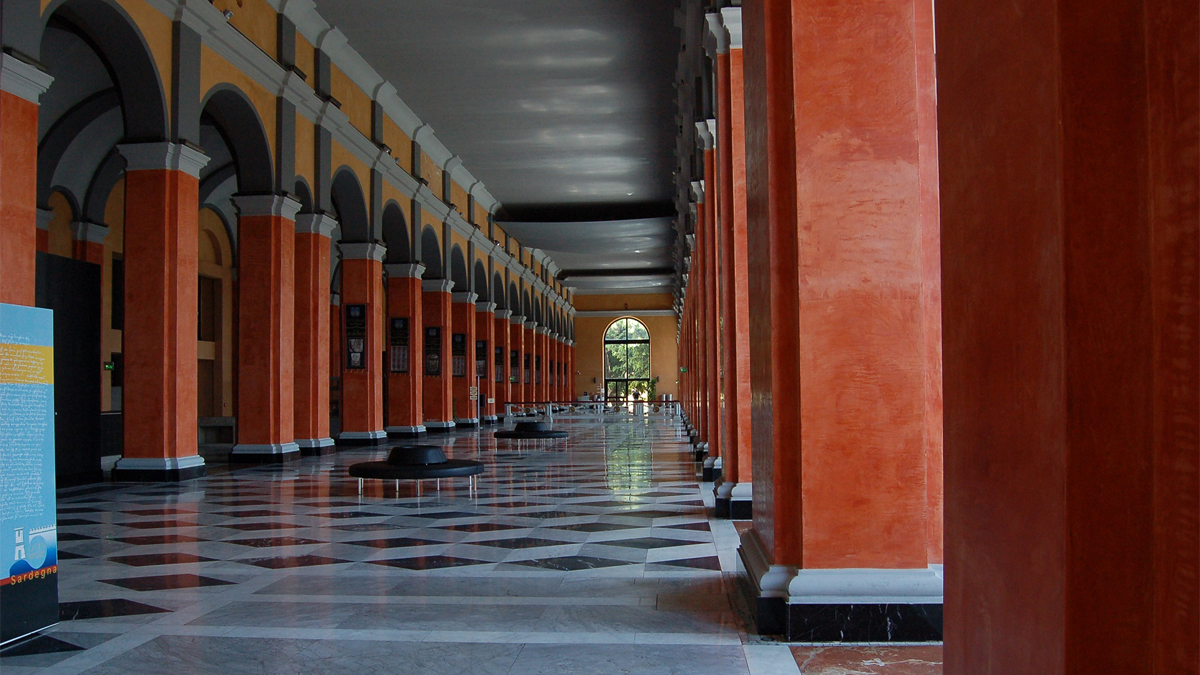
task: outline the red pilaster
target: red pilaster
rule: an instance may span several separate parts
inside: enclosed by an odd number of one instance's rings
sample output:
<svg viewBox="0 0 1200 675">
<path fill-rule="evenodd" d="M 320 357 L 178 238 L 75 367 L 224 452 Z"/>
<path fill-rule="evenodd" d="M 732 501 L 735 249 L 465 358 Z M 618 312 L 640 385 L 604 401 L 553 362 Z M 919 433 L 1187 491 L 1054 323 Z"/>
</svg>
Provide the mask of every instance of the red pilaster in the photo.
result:
<svg viewBox="0 0 1200 675">
<path fill-rule="evenodd" d="M 532 403 L 538 402 L 537 381 L 536 369 L 537 365 L 538 346 L 537 335 L 535 331 L 536 323 L 531 320 L 527 320 L 524 325 L 524 346 L 525 352 L 528 357 L 528 366 L 523 374 L 524 388 L 524 401 Z"/>
<path fill-rule="evenodd" d="M 482 422 L 494 423 L 496 415 L 496 388 L 494 368 L 495 328 L 495 312 L 496 304 L 491 302 L 481 302 L 476 304 L 476 342 L 483 342 L 483 352 L 476 351 L 475 361 L 472 365 L 473 373 L 476 363 L 483 362 L 483 370 L 475 380 L 479 388 L 479 405 L 476 409 L 482 409 Z"/>
<path fill-rule="evenodd" d="M 411 436 L 424 433 L 424 386 L 422 344 L 424 325 L 423 300 L 421 276 L 425 268 L 420 264 L 389 264 L 384 266 L 388 275 L 388 361 L 387 366 L 388 400 L 387 431 L 389 435 Z"/>
<path fill-rule="evenodd" d="M 38 240 L 36 193 L 39 95 L 51 85 L 52 77 L 6 53 L 0 56 L 0 303 L 33 306 L 35 301 L 35 271 Z"/>
<path fill-rule="evenodd" d="M 524 356 L 526 352 L 524 322 L 524 316 L 515 314 L 510 317 L 510 336 L 509 351 L 510 379 L 513 380 L 510 390 L 510 400 L 519 403 L 527 401 L 523 382 Z M 511 355 L 514 350 L 517 354 L 517 360 L 515 368 L 512 367 Z"/>
<path fill-rule="evenodd" d="M 113 471 L 119 479 L 172 480 L 204 475 L 204 460 L 197 455 L 198 434 L 197 419 L 198 174 L 208 158 L 185 146 L 165 142 L 118 146 L 127 161 L 124 259 L 126 264 L 124 352 L 124 456 Z"/>
<path fill-rule="evenodd" d="M 385 311 L 382 261 L 386 251 L 382 245 L 371 243 L 343 243 L 341 304 L 342 334 L 342 427 L 338 439 L 340 444 L 375 444 L 387 439 L 383 421 L 383 363 L 384 339 L 383 322 Z M 356 354 L 351 348 L 358 348 L 357 340 L 363 340 L 362 351 Z"/>
<path fill-rule="evenodd" d="M 1143 675 L 1200 673 L 1200 415 L 1200 205 L 1200 16 L 1195 2 L 1090 0 L 1022 1 L 1007 5 L 970 1 L 937 5 L 938 89 L 945 350 L 946 672 L 1060 675 L 1108 671 Z"/>
<path fill-rule="evenodd" d="M 293 425 L 295 440 L 302 454 L 319 454 L 332 448 L 334 444 L 330 434 L 330 358 L 331 312 L 329 282 L 330 276 L 330 239 L 337 222 L 325 215 L 304 214 L 296 217 L 294 251 L 294 354 Z"/>
<path fill-rule="evenodd" d="M 927 236 L 921 214 L 918 60 L 932 53 L 933 41 L 918 38 L 914 0 L 849 5 L 812 0 L 757 0 L 743 4 L 747 50 L 745 63 L 748 142 L 748 246 L 754 481 L 754 527 L 743 536 L 742 556 L 764 595 L 802 606 L 809 584 L 832 583 L 842 597 L 854 599 L 860 577 L 877 583 L 875 596 L 924 604 L 940 601 L 941 581 L 930 568 L 926 382 L 934 364 L 926 363 L 923 242 Z M 821 573 L 833 569 L 873 570 L 842 576 Z"/>
<path fill-rule="evenodd" d="M 238 210 L 239 276 L 238 358 L 237 439 L 230 458 L 241 461 L 278 461 L 297 458 L 300 452 L 294 434 L 294 349 L 295 217 L 301 205 L 291 198 L 272 195 L 238 196 L 234 201 Z"/>
<path fill-rule="evenodd" d="M 496 380 L 494 390 L 496 416 L 505 416 L 505 404 L 511 400 L 511 388 L 509 379 L 510 371 L 509 353 L 511 348 L 510 325 L 511 310 L 495 310 L 493 323 L 494 327 L 493 338 L 494 342 L 492 346 L 493 358 L 499 358 L 493 364 L 492 379 Z M 498 373 L 499 379 L 495 379 Z"/>
<path fill-rule="evenodd" d="M 451 295 L 452 282 L 448 280 L 424 280 L 422 284 L 423 319 L 425 332 L 422 338 L 422 360 L 424 409 L 425 425 L 431 431 L 454 429 L 454 419 L 451 368 L 451 332 L 452 328 Z M 437 333 L 437 340 L 440 347 L 436 352 L 436 362 L 430 349 L 432 332 Z"/>
<path fill-rule="evenodd" d="M 453 406 L 455 423 L 459 426 L 478 426 L 480 422 L 478 415 L 477 401 L 470 400 L 470 389 L 476 386 L 475 346 L 477 321 L 475 315 L 477 294 L 470 292 L 454 292 L 452 296 L 452 319 L 453 325 L 452 336 L 462 336 L 465 341 L 463 347 L 465 352 L 463 356 L 454 356 L 451 361 L 453 386 Z M 458 365 L 454 364 L 454 359 L 460 359 L 464 361 L 461 366 L 461 371 L 457 371 Z M 452 352 L 454 347 L 452 338 Z"/>
</svg>

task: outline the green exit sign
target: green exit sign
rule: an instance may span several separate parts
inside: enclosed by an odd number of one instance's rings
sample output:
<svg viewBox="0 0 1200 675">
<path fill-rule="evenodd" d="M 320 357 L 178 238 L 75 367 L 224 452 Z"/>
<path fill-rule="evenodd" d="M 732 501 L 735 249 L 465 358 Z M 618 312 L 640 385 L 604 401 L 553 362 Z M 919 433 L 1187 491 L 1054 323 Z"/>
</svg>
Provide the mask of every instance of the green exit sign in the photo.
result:
<svg viewBox="0 0 1200 675">
<path fill-rule="evenodd" d="M 679 369 L 681 373 L 685 373 L 687 372 L 687 368 L 685 367 L 680 367 L 680 369 Z"/>
</svg>

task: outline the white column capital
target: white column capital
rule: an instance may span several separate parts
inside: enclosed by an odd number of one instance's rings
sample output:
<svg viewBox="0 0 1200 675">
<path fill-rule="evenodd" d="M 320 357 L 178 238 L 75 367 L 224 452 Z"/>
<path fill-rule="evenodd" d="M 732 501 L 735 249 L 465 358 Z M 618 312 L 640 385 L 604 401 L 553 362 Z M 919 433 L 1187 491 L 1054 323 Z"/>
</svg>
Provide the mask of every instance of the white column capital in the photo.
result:
<svg viewBox="0 0 1200 675">
<path fill-rule="evenodd" d="M 722 22 L 728 34 L 728 46 L 730 50 L 739 50 L 743 48 L 742 31 L 742 12 L 741 7 L 727 7 L 721 9 Z"/>
<path fill-rule="evenodd" d="M 340 306 L 341 302 L 341 294 L 334 292 L 330 294 L 330 304 L 333 306 Z"/>
<path fill-rule="evenodd" d="M 494 311 L 497 319 L 509 320 L 512 314 L 512 310 L 504 309 Z"/>
<path fill-rule="evenodd" d="M 0 53 L 0 90 L 37 104 L 41 95 L 49 88 L 54 79 L 51 75 L 32 64 L 26 62 L 10 54 Z"/>
<path fill-rule="evenodd" d="M 704 151 L 710 151 L 714 149 L 715 145 L 715 140 L 711 132 L 708 122 L 705 120 L 695 122 L 695 127 L 697 131 L 697 143 Z"/>
<path fill-rule="evenodd" d="M 468 291 L 452 292 L 452 302 L 457 303 L 468 303 L 473 305 L 476 301 L 478 297 L 476 293 Z"/>
<path fill-rule="evenodd" d="M 535 330 L 537 327 L 537 323 L 533 321 L 524 321 L 524 328 L 531 330 Z"/>
<path fill-rule="evenodd" d="M 341 243 L 340 246 L 343 260 L 373 260 L 382 262 L 386 255 L 386 247 L 381 244 L 375 243 Z"/>
<path fill-rule="evenodd" d="M 488 313 L 495 313 L 497 304 L 493 302 L 477 302 L 476 307 L 477 311 Z"/>
<path fill-rule="evenodd" d="M 526 318 L 522 315 L 516 314 L 510 315 L 510 322 L 515 325 L 523 326 Z"/>
<path fill-rule="evenodd" d="M 702 180 L 698 181 L 692 181 L 691 188 L 693 199 L 698 203 L 704 203 L 705 197 L 705 182 Z"/>
<path fill-rule="evenodd" d="M 298 212 L 302 206 L 299 201 L 285 195 L 264 194 L 266 195 L 233 195 L 232 200 L 239 217 L 257 217 L 262 216 L 281 217 L 295 222 Z"/>
<path fill-rule="evenodd" d="M 714 11 L 706 14 L 706 19 L 708 31 L 711 37 L 713 50 L 718 54 L 726 54 L 729 50 L 729 32 L 724 28 L 722 13 Z"/>
<path fill-rule="evenodd" d="M 49 231 L 50 224 L 53 220 L 55 215 L 53 210 L 38 208 L 36 216 L 36 225 L 38 229 L 45 231 Z"/>
<path fill-rule="evenodd" d="M 298 214 L 295 219 L 295 227 L 296 233 L 303 234 L 317 234 L 326 238 L 332 238 L 333 232 L 338 227 L 338 221 L 331 216 L 324 214 Z"/>
<path fill-rule="evenodd" d="M 425 292 L 437 292 L 450 293 L 453 287 L 453 281 L 442 279 L 429 279 L 422 282 L 422 290 Z"/>
<path fill-rule="evenodd" d="M 549 328 L 542 326 L 544 327 L 539 327 L 535 328 L 535 332 L 545 336 L 549 336 L 550 332 Z"/>
<path fill-rule="evenodd" d="M 71 223 L 71 228 L 73 239 L 79 241 L 102 244 L 110 231 L 107 226 L 100 224 L 82 221 Z"/>
<path fill-rule="evenodd" d="M 384 265 L 384 270 L 390 278 L 415 278 L 420 279 L 425 270 L 425 266 L 419 263 L 392 263 Z"/>
<path fill-rule="evenodd" d="M 149 143 L 119 144 L 116 148 L 126 161 L 126 171 L 157 170 L 167 170 L 180 171 L 198 179 L 202 169 L 207 165 L 210 158 L 197 149 L 185 145 L 166 142 L 151 142 Z"/>
</svg>

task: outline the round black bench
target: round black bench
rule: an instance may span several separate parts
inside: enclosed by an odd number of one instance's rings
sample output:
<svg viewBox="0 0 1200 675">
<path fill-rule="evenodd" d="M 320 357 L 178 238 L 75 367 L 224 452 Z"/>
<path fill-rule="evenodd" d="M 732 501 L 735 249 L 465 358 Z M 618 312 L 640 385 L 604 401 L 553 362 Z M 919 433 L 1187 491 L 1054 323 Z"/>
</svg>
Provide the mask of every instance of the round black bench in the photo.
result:
<svg viewBox="0 0 1200 675">
<path fill-rule="evenodd" d="M 543 422 L 518 422 L 513 430 L 497 431 L 494 435 L 496 439 L 534 440 L 559 439 L 570 437 L 566 431 L 556 431 L 551 429 Z"/>
<path fill-rule="evenodd" d="M 453 460 L 447 459 L 441 447 L 427 445 L 393 446 L 386 461 L 363 462 L 350 465 L 348 472 L 350 476 L 359 479 L 359 494 L 362 494 L 363 479 L 395 480 L 398 493 L 400 480 L 417 480 L 418 497 L 421 493 L 421 481 L 432 479 L 438 481 L 439 491 L 441 478 L 469 477 L 469 493 L 474 493 L 476 486 L 476 476 L 483 472 L 483 463 L 471 460 Z"/>
</svg>

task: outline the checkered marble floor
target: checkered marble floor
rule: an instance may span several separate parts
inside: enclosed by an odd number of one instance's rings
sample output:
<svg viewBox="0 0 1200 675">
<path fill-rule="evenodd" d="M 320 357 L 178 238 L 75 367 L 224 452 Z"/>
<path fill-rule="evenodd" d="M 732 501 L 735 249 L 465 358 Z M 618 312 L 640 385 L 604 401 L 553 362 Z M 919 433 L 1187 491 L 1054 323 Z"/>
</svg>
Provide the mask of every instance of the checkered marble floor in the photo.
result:
<svg viewBox="0 0 1200 675">
<path fill-rule="evenodd" d="M 4 675 L 32 673 L 532 673 L 686 673 L 690 675 L 799 672 L 787 647 L 764 644 L 749 635 L 745 610 L 732 592 L 737 534 L 730 523 L 710 520 L 711 486 L 702 490 L 689 446 L 673 422 L 659 421 L 559 421 L 556 426 L 572 434 L 566 442 L 521 444 L 493 439 L 490 428 L 431 437 L 424 442 L 444 444 L 449 457 L 481 460 L 487 465 L 475 495 L 468 495 L 466 479 L 427 483 L 420 498 L 412 483 L 368 481 L 363 494 L 345 472 L 349 463 L 384 458 L 387 449 L 348 450 L 278 466 L 234 469 L 211 465 L 208 477 L 179 484 L 104 484 L 59 492 L 61 624 L 0 659 Z"/>
</svg>

